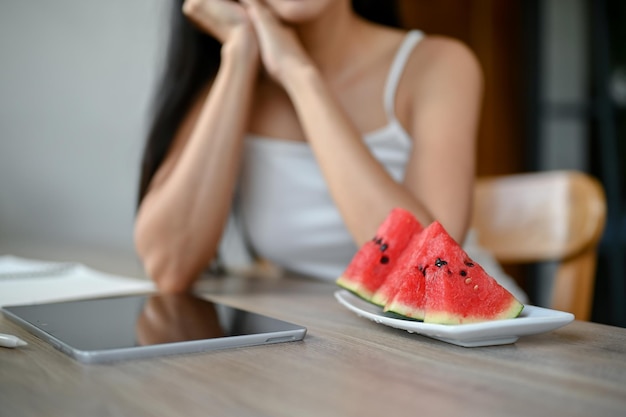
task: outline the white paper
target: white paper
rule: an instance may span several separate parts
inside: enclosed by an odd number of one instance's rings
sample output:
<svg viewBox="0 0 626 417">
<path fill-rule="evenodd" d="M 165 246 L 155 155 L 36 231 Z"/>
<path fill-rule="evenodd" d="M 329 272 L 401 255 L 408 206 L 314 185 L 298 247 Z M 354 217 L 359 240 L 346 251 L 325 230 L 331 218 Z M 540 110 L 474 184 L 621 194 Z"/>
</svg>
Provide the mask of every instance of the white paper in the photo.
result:
<svg viewBox="0 0 626 417">
<path fill-rule="evenodd" d="M 94 270 L 84 265 L 76 263 L 64 263 L 33 260 L 7 255 L 0 257 L 0 306 L 41 303 L 66 300 L 149 292 L 156 290 L 154 285 L 150 280 L 132 278 L 113 275 Z"/>
</svg>

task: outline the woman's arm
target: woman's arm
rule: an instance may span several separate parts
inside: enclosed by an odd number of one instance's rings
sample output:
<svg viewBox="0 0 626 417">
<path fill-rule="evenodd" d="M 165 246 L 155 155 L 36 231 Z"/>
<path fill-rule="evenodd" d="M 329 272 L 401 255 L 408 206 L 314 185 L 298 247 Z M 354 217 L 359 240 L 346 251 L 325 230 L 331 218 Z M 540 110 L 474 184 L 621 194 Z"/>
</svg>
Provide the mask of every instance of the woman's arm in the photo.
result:
<svg viewBox="0 0 626 417">
<path fill-rule="evenodd" d="M 477 133 L 480 113 L 483 83 L 481 68 L 473 53 L 463 44 L 452 39 L 432 36 L 425 38 L 420 45 L 419 59 L 429 63 L 422 66 L 414 78 L 415 82 L 408 84 L 414 91 L 410 115 L 405 125 L 414 140 L 414 145 L 405 177 L 405 184 L 428 208 L 458 242 L 462 244 L 470 222 L 474 187 Z"/>
<path fill-rule="evenodd" d="M 418 81 L 408 84 L 415 90 L 408 129 L 413 138 L 413 150 L 407 166 L 404 183 L 396 183 L 373 156 L 316 69 L 311 66 L 303 66 L 287 71 L 290 75 L 284 79 L 284 84 L 297 111 L 304 130 L 323 172 L 332 195 L 349 229 L 359 245 L 372 237 L 377 227 L 393 207 L 402 207 L 412 211 L 425 226 L 436 219 L 440 221 L 452 236 L 460 242 L 464 239 L 469 221 L 473 186 L 475 133 L 478 116 L 481 78 L 478 66 L 470 53 L 458 44 L 440 42 L 439 50 L 424 74 L 419 74 Z"/>
<path fill-rule="evenodd" d="M 469 220 L 474 171 L 474 148 L 481 90 L 481 76 L 478 64 L 469 51 L 456 42 L 442 41 L 435 47 L 430 47 L 429 63 L 415 75 L 415 81 L 406 84 L 413 88 L 408 130 L 414 138 L 414 147 L 407 169 L 404 183 L 397 183 L 376 160 L 364 143 L 361 134 L 350 120 L 316 67 L 297 44 L 297 39 L 273 19 L 271 13 L 255 0 L 247 0 L 253 9 L 250 13 L 259 39 L 264 66 L 284 87 L 293 103 L 306 136 L 322 170 L 332 196 L 357 244 L 361 244 L 372 237 L 377 227 L 393 207 L 408 208 L 425 226 L 437 218 L 458 242 L 464 239 Z"/>
<path fill-rule="evenodd" d="M 200 93 L 180 127 L 164 162 L 155 175 L 139 208 L 135 226 L 135 244 L 147 272 L 162 291 L 173 292 L 184 291 L 190 288 L 197 277 L 215 256 L 217 248 L 230 207 L 238 169 L 243 137 L 248 121 L 248 117 L 258 66 L 258 49 L 253 32 L 249 26 L 243 25 L 238 29 L 230 32 L 227 41 L 223 44 L 221 65 L 211 86 Z"/>
</svg>

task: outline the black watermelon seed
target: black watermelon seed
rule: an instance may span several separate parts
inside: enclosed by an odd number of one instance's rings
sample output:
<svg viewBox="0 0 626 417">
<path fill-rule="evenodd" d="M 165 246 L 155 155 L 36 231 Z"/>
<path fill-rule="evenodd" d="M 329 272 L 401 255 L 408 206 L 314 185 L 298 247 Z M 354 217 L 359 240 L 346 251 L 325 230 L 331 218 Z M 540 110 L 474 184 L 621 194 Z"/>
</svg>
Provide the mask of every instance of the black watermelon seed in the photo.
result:
<svg viewBox="0 0 626 417">
<path fill-rule="evenodd" d="M 474 267 L 474 264 L 472 262 L 466 261 L 465 260 L 464 264 L 469 267 Z"/>
<path fill-rule="evenodd" d="M 435 262 L 435 266 L 440 267 L 444 266 L 442 265 L 447 265 L 447 262 L 444 260 L 439 259 L 441 258 L 437 258 L 437 260 Z"/>
<path fill-rule="evenodd" d="M 417 269 L 425 276 L 425 269 L 422 265 L 418 265 Z"/>
<path fill-rule="evenodd" d="M 461 270 L 460 273 L 461 276 L 465 277 L 467 274 L 468 273 L 464 270 Z"/>
<path fill-rule="evenodd" d="M 377 238 L 375 241 L 375 243 L 380 245 L 380 243 L 381 245 L 383 241 L 382 238 Z"/>
<path fill-rule="evenodd" d="M 389 258 L 386 256 L 382 256 L 380 260 L 381 263 L 383 264 L 387 264 L 389 262 Z"/>
<path fill-rule="evenodd" d="M 380 248 L 381 251 L 385 251 L 388 247 L 388 245 L 386 244 L 382 244 Z"/>
</svg>

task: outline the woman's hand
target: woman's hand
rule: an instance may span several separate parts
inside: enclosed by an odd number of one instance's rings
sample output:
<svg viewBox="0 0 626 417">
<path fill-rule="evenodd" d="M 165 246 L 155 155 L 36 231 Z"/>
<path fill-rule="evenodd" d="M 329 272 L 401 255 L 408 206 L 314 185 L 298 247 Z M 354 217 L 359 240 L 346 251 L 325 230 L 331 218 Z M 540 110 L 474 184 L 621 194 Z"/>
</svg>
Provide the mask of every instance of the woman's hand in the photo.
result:
<svg viewBox="0 0 626 417">
<path fill-rule="evenodd" d="M 300 41 L 294 29 L 282 23 L 268 7 L 260 0 L 240 0 L 246 5 L 249 17 L 254 27 L 258 41 L 262 60 L 265 69 L 278 83 L 283 84 L 292 69 L 302 65 L 312 65 L 312 61 Z"/>
<path fill-rule="evenodd" d="M 223 44 L 227 43 L 233 36 L 237 32 L 241 30 L 246 31 L 253 35 L 253 29 L 247 12 L 240 2 L 229 0 L 185 0 L 183 4 L 182 10 L 186 17 L 204 31 L 213 36 Z"/>
</svg>

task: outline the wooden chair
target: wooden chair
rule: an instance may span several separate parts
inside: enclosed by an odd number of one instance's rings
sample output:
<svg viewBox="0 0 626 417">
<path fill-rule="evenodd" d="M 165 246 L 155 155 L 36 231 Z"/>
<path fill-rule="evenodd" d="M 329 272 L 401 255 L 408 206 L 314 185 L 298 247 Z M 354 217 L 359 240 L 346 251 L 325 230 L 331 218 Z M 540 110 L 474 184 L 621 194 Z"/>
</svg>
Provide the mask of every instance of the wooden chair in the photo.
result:
<svg viewBox="0 0 626 417">
<path fill-rule="evenodd" d="M 604 227 L 606 215 L 606 202 L 603 188 L 597 180 L 586 174 L 575 171 L 547 171 L 479 178 L 476 183 L 472 224 L 478 233 L 478 240 L 483 247 L 491 251 L 502 264 L 518 264 L 556 261 L 557 267 L 549 308 L 573 313 L 578 320 L 590 320 L 595 280 L 595 269 L 597 258 L 597 247 Z"/>
</svg>

